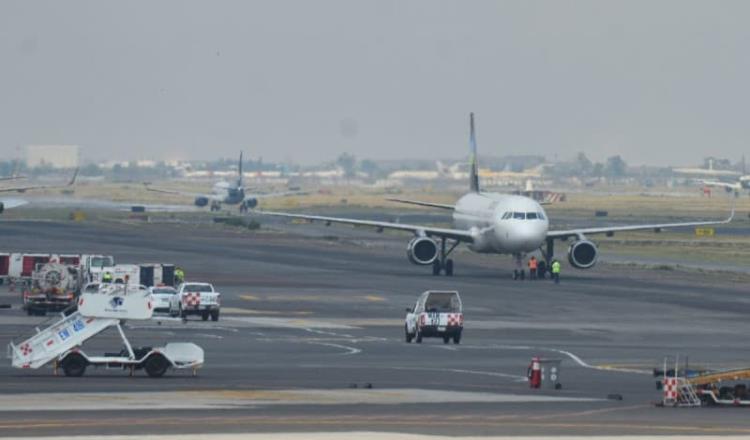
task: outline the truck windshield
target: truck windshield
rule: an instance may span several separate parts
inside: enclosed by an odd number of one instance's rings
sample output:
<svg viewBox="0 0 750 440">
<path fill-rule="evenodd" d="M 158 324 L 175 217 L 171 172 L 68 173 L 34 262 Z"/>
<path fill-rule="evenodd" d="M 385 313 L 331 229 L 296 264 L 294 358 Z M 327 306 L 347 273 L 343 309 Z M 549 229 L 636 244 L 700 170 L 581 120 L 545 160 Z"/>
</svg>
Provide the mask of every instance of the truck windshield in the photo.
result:
<svg viewBox="0 0 750 440">
<path fill-rule="evenodd" d="M 110 267 L 114 265 L 111 257 L 92 257 L 91 260 L 91 267 Z"/>
<path fill-rule="evenodd" d="M 433 313 L 461 313 L 461 304 L 460 300 L 455 292 L 431 292 L 428 297 L 425 303 L 425 311 Z"/>
<path fill-rule="evenodd" d="M 188 284 L 189 285 L 185 285 L 184 291 L 189 292 L 212 292 L 213 290 L 211 286 L 210 285 L 206 285 Z"/>
</svg>

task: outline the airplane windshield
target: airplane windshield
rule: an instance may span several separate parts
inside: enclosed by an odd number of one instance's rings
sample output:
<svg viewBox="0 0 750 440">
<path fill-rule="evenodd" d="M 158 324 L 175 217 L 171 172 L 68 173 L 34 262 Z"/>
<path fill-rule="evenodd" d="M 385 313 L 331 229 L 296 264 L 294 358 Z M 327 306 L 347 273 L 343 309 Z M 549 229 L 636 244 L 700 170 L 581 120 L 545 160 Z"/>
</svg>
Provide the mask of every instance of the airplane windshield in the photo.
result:
<svg viewBox="0 0 750 440">
<path fill-rule="evenodd" d="M 530 220 L 537 219 L 537 213 L 535 212 L 529 212 L 527 213 L 526 214 L 526 219 Z"/>
<path fill-rule="evenodd" d="M 518 219 L 522 220 L 525 219 L 525 213 L 521 212 L 514 212 L 513 215 L 513 219 Z"/>
<path fill-rule="evenodd" d="M 541 220 L 545 220 L 545 216 L 542 212 L 538 212 L 537 215 L 537 217 Z"/>
</svg>

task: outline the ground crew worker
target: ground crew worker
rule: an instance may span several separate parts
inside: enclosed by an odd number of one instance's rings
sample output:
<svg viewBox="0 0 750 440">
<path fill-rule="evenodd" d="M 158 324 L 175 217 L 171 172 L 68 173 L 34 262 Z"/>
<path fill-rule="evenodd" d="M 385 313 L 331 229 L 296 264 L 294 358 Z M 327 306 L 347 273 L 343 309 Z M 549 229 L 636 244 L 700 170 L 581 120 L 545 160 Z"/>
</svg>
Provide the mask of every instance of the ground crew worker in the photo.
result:
<svg viewBox="0 0 750 440">
<path fill-rule="evenodd" d="M 561 267 L 561 263 L 557 260 L 553 260 L 552 264 L 551 265 L 551 269 L 552 277 L 555 283 L 555 284 L 559 284 L 559 278 Z"/>
<path fill-rule="evenodd" d="M 185 275 L 183 270 L 179 267 L 177 267 L 174 272 L 175 280 L 176 284 L 179 284 L 185 281 L 184 280 Z"/>
<path fill-rule="evenodd" d="M 102 282 L 105 283 L 111 283 L 113 278 L 111 273 L 109 272 L 105 272 L 102 276 Z"/>
<path fill-rule="evenodd" d="M 535 256 L 532 256 L 528 262 L 530 278 L 530 280 L 533 280 L 537 278 L 537 274 L 538 262 Z"/>
</svg>

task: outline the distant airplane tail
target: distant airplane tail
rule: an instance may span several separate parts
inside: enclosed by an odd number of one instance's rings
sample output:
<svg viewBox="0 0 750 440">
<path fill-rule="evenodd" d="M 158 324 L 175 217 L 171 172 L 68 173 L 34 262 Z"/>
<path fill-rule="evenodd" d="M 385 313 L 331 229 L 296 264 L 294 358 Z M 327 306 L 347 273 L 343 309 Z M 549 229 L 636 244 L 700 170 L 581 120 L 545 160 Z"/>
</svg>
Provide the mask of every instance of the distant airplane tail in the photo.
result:
<svg viewBox="0 0 750 440">
<path fill-rule="evenodd" d="M 470 192 L 480 192 L 477 157 L 477 150 L 474 117 L 473 111 L 470 115 L 470 155 L 469 159 L 470 171 Z"/>
<path fill-rule="evenodd" d="M 243 153 L 241 150 L 240 154 L 238 166 L 238 174 L 237 187 L 240 188 L 243 186 Z"/>
</svg>

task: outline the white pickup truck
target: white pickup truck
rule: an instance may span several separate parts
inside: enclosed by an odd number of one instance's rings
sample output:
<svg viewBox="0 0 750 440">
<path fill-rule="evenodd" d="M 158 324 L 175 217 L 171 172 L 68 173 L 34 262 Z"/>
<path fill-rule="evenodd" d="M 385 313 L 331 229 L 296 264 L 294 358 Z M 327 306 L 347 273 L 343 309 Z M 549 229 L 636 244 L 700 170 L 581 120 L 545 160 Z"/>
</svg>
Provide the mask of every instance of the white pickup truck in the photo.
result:
<svg viewBox="0 0 750 440">
<path fill-rule="evenodd" d="M 462 303 L 457 291 L 426 291 L 420 295 L 414 307 L 410 307 L 406 309 L 407 314 L 405 320 L 405 340 L 409 344 L 414 338 L 418 344 L 422 342 L 423 337 L 441 337 L 446 345 L 452 337 L 454 344 L 460 344 L 463 327 Z"/>
<path fill-rule="evenodd" d="M 210 316 L 212 321 L 218 321 L 220 310 L 220 293 L 216 291 L 211 283 L 188 282 L 184 282 L 177 287 L 177 294 L 172 297 L 169 310 L 171 316 L 185 318 L 189 315 L 198 315 L 206 322 Z"/>
</svg>

